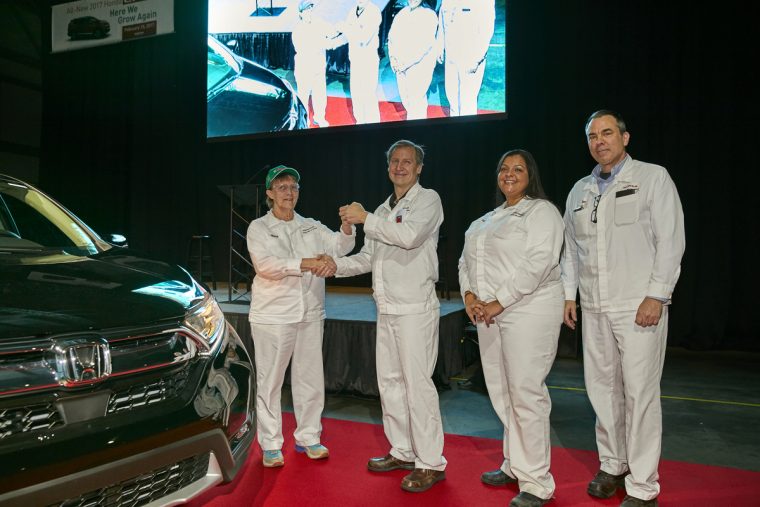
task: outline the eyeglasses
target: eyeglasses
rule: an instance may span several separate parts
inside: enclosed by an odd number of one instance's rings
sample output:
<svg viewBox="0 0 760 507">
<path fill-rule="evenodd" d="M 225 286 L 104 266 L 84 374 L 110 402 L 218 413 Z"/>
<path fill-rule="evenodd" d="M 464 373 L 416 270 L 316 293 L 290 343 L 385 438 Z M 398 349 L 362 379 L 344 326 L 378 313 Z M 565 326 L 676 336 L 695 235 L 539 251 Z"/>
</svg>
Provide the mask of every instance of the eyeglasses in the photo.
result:
<svg viewBox="0 0 760 507">
<path fill-rule="evenodd" d="M 274 185 L 273 184 L 272 189 L 280 193 L 284 193 L 289 190 L 294 193 L 298 193 L 300 189 L 300 186 L 296 184 L 296 185 L 281 184 L 279 185 Z"/>
<path fill-rule="evenodd" d="M 601 196 L 602 195 L 597 195 L 594 199 L 593 208 L 591 214 L 591 222 L 596 224 L 597 222 L 597 210 Z"/>
</svg>

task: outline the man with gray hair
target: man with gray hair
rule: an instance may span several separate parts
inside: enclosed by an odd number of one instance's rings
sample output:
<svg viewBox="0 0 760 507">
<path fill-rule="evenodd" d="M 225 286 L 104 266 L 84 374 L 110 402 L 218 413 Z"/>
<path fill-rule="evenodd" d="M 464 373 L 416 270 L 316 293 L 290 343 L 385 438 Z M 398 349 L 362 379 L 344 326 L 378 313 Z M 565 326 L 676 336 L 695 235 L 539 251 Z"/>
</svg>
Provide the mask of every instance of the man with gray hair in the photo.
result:
<svg viewBox="0 0 760 507">
<path fill-rule="evenodd" d="M 579 291 L 583 311 L 582 330 L 584 374 L 588 396 L 596 414 L 596 438 L 601 468 L 587 487 L 588 495 L 599 498 L 610 498 L 624 485 L 627 494 L 620 507 L 656 507 L 660 490 L 658 470 L 661 449 L 662 421 L 660 390 L 667 336 L 668 308 L 680 271 L 680 262 L 685 248 L 684 215 L 676 187 L 665 168 L 633 159 L 626 151 L 630 136 L 622 117 L 614 111 L 598 110 L 589 117 L 585 126 L 586 140 L 591 156 L 597 163 L 591 173 L 577 182 L 568 196 L 565 211 L 565 242 L 561 265 L 565 294 L 564 323 L 575 330 L 577 319 L 576 296 Z"/>
<path fill-rule="evenodd" d="M 339 208 L 343 223 L 364 224 L 365 242 L 360 252 L 352 256 L 335 259 L 338 276 L 351 276 L 372 272 L 374 296 L 377 306 L 376 367 L 385 434 L 390 444 L 390 449 L 386 456 L 370 459 L 367 466 L 371 472 L 384 472 L 400 469 L 413 470 L 402 479 L 401 488 L 413 492 L 423 492 L 445 477 L 446 460 L 443 456 L 443 434 L 438 395 L 432 377 L 438 354 L 440 306 L 435 290 L 438 273 L 437 242 L 443 215 L 441 200 L 434 190 L 423 188 L 418 182 L 423 166 L 424 151 L 421 146 L 406 140 L 399 140 L 387 150 L 388 174 L 395 190 L 373 213 L 369 213 L 357 202 Z"/>
</svg>

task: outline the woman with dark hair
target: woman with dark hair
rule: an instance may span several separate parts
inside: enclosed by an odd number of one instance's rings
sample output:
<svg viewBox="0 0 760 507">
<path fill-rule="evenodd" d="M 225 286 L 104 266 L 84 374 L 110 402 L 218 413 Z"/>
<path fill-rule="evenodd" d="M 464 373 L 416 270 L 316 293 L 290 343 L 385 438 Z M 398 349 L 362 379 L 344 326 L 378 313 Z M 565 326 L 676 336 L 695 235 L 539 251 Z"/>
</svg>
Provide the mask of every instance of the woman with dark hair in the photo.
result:
<svg viewBox="0 0 760 507">
<path fill-rule="evenodd" d="M 502 156 L 497 167 L 496 182 L 505 202 L 473 222 L 465 234 L 465 244 L 459 263 L 459 280 L 467 315 L 477 328 L 483 372 L 491 401 L 504 427 L 503 452 L 504 459 L 499 469 L 481 474 L 481 482 L 497 486 L 517 483 L 521 492 L 511 500 L 510 507 L 529 507 L 545 505 L 552 497 L 556 485 L 550 472 L 550 436 L 549 419 L 551 403 L 545 380 L 555 358 L 563 315 L 564 293 L 560 280 L 559 257 L 563 242 L 564 225 L 558 210 L 546 197 L 542 187 L 537 165 L 532 155 L 524 150 L 512 150 Z"/>
</svg>

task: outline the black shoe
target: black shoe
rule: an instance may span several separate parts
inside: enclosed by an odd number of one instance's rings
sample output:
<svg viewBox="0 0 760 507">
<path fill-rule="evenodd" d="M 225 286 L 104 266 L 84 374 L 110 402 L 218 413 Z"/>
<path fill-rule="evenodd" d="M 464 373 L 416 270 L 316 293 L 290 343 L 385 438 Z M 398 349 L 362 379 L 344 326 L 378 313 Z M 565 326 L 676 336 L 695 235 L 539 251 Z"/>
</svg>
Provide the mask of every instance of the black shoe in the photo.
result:
<svg viewBox="0 0 760 507">
<path fill-rule="evenodd" d="M 620 507 L 657 507 L 658 503 L 656 498 L 649 500 L 644 500 L 628 495 L 626 495 L 623 501 L 620 505 Z"/>
<path fill-rule="evenodd" d="M 481 482 L 489 485 L 496 486 L 501 486 L 517 482 L 517 479 L 512 478 L 501 470 L 498 469 L 493 471 L 485 472 L 481 475 Z"/>
<path fill-rule="evenodd" d="M 622 488 L 624 485 L 624 479 L 628 472 L 618 475 L 613 475 L 600 470 L 589 484 L 587 490 L 588 494 L 595 497 L 604 499 L 612 497 L 616 492 L 617 488 Z"/>
<path fill-rule="evenodd" d="M 541 498 L 526 492 L 521 492 L 513 498 L 509 504 L 509 507 L 541 507 L 547 503 L 552 499 L 543 499 Z"/>
</svg>

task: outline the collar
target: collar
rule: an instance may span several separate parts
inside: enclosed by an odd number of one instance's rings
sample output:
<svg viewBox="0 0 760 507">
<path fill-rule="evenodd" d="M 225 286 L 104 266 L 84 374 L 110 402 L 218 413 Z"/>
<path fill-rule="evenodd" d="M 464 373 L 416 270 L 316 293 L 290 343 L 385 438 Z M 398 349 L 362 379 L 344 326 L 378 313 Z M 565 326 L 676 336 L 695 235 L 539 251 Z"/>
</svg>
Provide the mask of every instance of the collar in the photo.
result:
<svg viewBox="0 0 760 507">
<path fill-rule="evenodd" d="M 608 184 L 614 181 L 615 178 L 621 170 L 624 165 L 629 158 L 630 160 L 630 155 L 626 153 L 626 155 L 611 169 L 611 175 L 607 179 L 601 178 L 601 165 L 597 164 L 592 171 L 592 174 L 595 179 L 597 183 Z"/>
<path fill-rule="evenodd" d="M 422 187 L 420 185 L 418 180 L 413 186 L 409 188 L 405 194 L 395 202 L 392 207 L 391 203 L 395 198 L 395 191 L 392 193 L 384 203 L 384 204 L 389 210 L 393 210 L 401 201 L 406 200 L 412 200 L 418 194 Z"/>
<path fill-rule="evenodd" d="M 303 222 L 303 218 L 296 212 L 294 212 L 294 217 L 292 221 L 285 221 L 278 218 L 274 215 L 272 210 L 270 209 L 264 217 L 267 226 L 272 227 L 284 227 L 293 226 L 290 224 L 297 224 L 299 227 Z"/>
<path fill-rule="evenodd" d="M 525 209 L 536 199 L 526 196 L 524 196 L 519 202 L 514 205 L 505 207 L 506 201 L 494 209 L 494 213 L 505 213 L 512 214 L 516 212 L 521 213 L 525 211 Z"/>
</svg>

